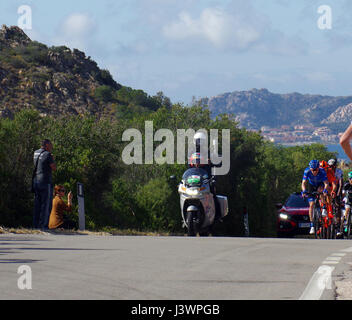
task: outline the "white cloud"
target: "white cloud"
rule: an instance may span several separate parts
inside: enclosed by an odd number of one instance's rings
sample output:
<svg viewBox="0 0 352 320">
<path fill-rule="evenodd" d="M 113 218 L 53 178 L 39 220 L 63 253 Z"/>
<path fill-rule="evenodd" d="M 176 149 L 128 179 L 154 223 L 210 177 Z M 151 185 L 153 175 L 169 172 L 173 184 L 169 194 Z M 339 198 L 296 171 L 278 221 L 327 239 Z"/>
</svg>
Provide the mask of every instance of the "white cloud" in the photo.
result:
<svg viewBox="0 0 352 320">
<path fill-rule="evenodd" d="M 305 74 L 304 77 L 306 79 L 309 81 L 314 82 L 330 82 L 335 80 L 333 76 L 329 73 L 325 72 L 318 71 L 314 72 L 313 72 Z"/>
<path fill-rule="evenodd" d="M 282 73 L 284 74 L 276 74 L 274 75 L 270 73 L 263 73 L 259 72 L 252 75 L 252 78 L 260 83 L 263 82 L 263 83 L 267 83 L 284 84 L 289 82 L 293 80 L 293 76 L 290 74 Z"/>
<path fill-rule="evenodd" d="M 260 35 L 260 31 L 252 24 L 248 23 L 240 15 L 232 15 L 219 8 L 205 8 L 203 10 L 198 18 L 193 18 L 189 13 L 184 11 L 179 14 L 177 20 L 168 24 L 163 27 L 163 35 L 167 38 L 173 40 L 204 40 L 216 47 L 221 48 L 232 47 L 240 49 L 246 48 L 259 39 Z"/>
<path fill-rule="evenodd" d="M 64 34 L 70 37 L 78 37 L 85 36 L 90 33 L 95 24 L 91 17 L 87 14 L 75 13 L 67 17 L 63 23 L 62 28 Z"/>
<path fill-rule="evenodd" d="M 78 49 L 82 50 L 86 50 L 92 38 L 92 34 L 96 31 L 97 26 L 94 20 L 90 15 L 83 13 L 73 13 L 66 18 L 61 24 L 59 28 L 58 35 L 55 39 L 54 42 L 59 45 L 65 44 L 69 47 Z"/>
</svg>

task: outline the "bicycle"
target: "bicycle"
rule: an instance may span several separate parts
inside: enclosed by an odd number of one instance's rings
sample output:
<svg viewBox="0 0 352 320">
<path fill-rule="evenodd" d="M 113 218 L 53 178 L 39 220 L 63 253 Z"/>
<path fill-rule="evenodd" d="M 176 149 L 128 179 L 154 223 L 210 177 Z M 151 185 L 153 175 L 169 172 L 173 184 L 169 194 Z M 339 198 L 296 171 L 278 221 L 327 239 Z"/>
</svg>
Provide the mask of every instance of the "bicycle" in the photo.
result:
<svg viewBox="0 0 352 320">
<path fill-rule="evenodd" d="M 351 239 L 352 233 L 352 218 L 351 209 L 348 216 L 347 222 L 344 226 L 344 232 L 347 238 L 347 239 Z M 352 197 L 352 192 L 351 192 L 347 190 L 345 192 L 345 196 L 347 200 L 346 203 L 347 205 L 351 205 L 350 197 L 351 199 Z M 344 215 L 343 220 L 344 218 L 344 223 L 346 219 L 346 215 Z"/>
<path fill-rule="evenodd" d="M 332 211 L 333 215 L 331 219 L 331 222 L 329 228 L 330 228 L 329 231 L 330 234 L 328 238 L 331 239 L 336 239 L 337 237 L 337 233 L 340 229 L 340 225 L 338 223 L 337 216 L 339 208 L 339 206 L 337 203 L 337 199 L 336 197 L 332 199 Z"/>
<path fill-rule="evenodd" d="M 314 233 L 315 239 L 324 239 L 326 236 L 326 228 L 324 228 L 324 224 L 321 207 L 320 202 L 320 196 L 322 193 L 314 191 L 310 194 L 315 198 L 314 202 L 313 223 L 314 229 Z"/>
<path fill-rule="evenodd" d="M 352 216 L 350 211 L 348 218 L 347 224 L 346 226 L 347 228 L 346 233 L 347 239 L 351 239 L 352 233 Z"/>
</svg>

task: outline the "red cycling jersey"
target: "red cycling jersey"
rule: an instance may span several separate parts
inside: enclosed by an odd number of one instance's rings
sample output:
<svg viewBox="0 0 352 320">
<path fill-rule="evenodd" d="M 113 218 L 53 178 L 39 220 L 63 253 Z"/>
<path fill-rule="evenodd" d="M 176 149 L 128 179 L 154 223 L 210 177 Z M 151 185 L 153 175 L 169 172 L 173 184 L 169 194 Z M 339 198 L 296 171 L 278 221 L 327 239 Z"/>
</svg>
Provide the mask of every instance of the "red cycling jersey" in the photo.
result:
<svg viewBox="0 0 352 320">
<path fill-rule="evenodd" d="M 329 184 L 336 183 L 338 182 L 335 175 L 335 171 L 331 168 L 327 168 L 326 171 L 329 183 Z"/>
</svg>

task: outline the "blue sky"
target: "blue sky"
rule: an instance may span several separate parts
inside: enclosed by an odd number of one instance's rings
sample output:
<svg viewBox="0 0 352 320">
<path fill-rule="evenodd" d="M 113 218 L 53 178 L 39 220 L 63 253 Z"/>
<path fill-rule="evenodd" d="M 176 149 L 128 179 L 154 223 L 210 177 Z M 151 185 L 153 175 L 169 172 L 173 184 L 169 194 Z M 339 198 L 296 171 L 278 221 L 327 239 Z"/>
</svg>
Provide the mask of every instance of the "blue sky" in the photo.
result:
<svg viewBox="0 0 352 320">
<path fill-rule="evenodd" d="M 31 38 L 49 45 L 65 45 L 83 50 L 103 68 L 109 69 L 116 81 L 136 89 L 142 89 L 152 96 L 160 90 L 174 102 L 190 103 L 192 97 L 208 97 L 227 92 L 264 88 L 276 93 L 287 93 L 294 92 L 340 96 L 352 95 L 350 83 L 352 48 L 352 1 L 348 0 L 212 0 L 64 0 L 59 1 L 47 0 L 0 0 L 0 24 L 17 25 L 19 19 L 18 8 L 22 5 L 29 5 L 32 11 L 32 30 L 24 30 Z M 318 8 L 322 5 L 330 6 L 332 14 L 332 29 L 318 29 Z"/>
</svg>

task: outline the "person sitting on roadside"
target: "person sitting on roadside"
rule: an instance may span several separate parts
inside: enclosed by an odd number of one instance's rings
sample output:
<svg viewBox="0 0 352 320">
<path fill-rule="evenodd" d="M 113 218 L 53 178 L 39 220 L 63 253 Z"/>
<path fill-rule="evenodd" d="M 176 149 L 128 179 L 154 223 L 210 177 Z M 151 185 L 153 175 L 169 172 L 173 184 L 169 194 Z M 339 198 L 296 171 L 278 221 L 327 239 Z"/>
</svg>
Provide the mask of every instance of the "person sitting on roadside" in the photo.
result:
<svg viewBox="0 0 352 320">
<path fill-rule="evenodd" d="M 314 229 L 314 215 L 313 217 L 315 202 L 315 198 L 310 194 L 313 192 L 323 192 L 325 195 L 328 194 L 328 181 L 326 173 L 324 169 L 320 168 L 318 160 L 311 160 L 308 167 L 305 169 L 302 181 L 302 196 L 304 197 L 308 196 L 309 208 L 309 215 L 311 227 L 310 234 L 314 234 L 315 230 Z M 325 201 L 322 196 L 321 199 L 323 202 Z"/>
<path fill-rule="evenodd" d="M 68 229 L 72 229 L 76 228 L 75 223 L 68 218 L 63 212 L 70 212 L 72 209 L 72 201 L 73 195 L 71 191 L 68 194 L 68 201 L 67 205 L 63 198 L 65 195 L 65 190 L 64 186 L 60 185 L 56 185 L 54 189 L 54 196 L 52 208 L 49 221 L 49 229 L 55 229 L 59 228 Z"/>
</svg>

